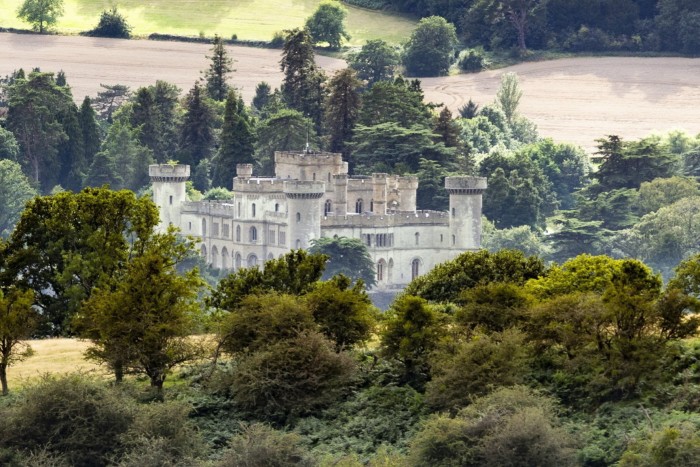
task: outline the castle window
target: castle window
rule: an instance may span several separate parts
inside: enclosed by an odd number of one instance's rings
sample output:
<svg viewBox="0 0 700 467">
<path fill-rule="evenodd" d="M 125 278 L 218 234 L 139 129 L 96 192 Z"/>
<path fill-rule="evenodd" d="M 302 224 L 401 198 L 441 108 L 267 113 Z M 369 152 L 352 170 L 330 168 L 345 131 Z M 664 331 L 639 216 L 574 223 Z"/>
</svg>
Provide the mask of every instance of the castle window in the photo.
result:
<svg viewBox="0 0 700 467">
<path fill-rule="evenodd" d="M 377 281 L 380 282 L 384 281 L 386 263 L 382 258 L 377 264 Z"/>
<path fill-rule="evenodd" d="M 206 236 L 207 234 L 207 230 L 206 219 L 202 219 L 202 236 Z"/>
<path fill-rule="evenodd" d="M 279 205 L 277 202 L 275 205 L 275 212 L 279 212 Z"/>
<path fill-rule="evenodd" d="M 361 198 L 356 201 L 355 210 L 356 213 L 361 214 L 363 211 L 363 201 Z"/>
<path fill-rule="evenodd" d="M 212 236 L 217 237 L 219 236 L 219 223 L 215 222 L 213 223 L 212 224 Z"/>
<path fill-rule="evenodd" d="M 220 268 L 219 267 L 219 263 L 218 250 L 215 245 L 214 247 L 213 245 L 211 252 L 212 260 L 212 267 L 216 269 Z"/>
<path fill-rule="evenodd" d="M 256 204 L 254 203 L 252 203 L 251 211 L 252 215 L 252 217 L 256 217 Z"/>
<path fill-rule="evenodd" d="M 242 264 L 242 258 L 240 254 L 241 253 L 237 253 L 235 257 L 235 267 L 237 270 L 241 268 Z"/>
<path fill-rule="evenodd" d="M 254 226 L 252 226 L 249 231 L 249 239 L 251 243 L 253 243 L 257 242 L 258 237 L 257 232 L 257 228 Z"/>
<path fill-rule="evenodd" d="M 207 257 L 207 249 L 205 245 L 202 245 L 201 248 L 201 255 L 204 259 L 206 263 Z"/>
<path fill-rule="evenodd" d="M 415 234 L 415 244 L 416 246 L 419 245 L 420 241 L 420 234 L 421 233 L 417 232 Z"/>
<path fill-rule="evenodd" d="M 258 262 L 257 256 L 254 254 L 252 254 L 248 256 L 247 263 L 248 267 L 253 267 L 257 266 Z"/>
<path fill-rule="evenodd" d="M 332 182 L 331 181 L 331 174 L 329 171 L 328 176 L 328 183 Z"/>
<path fill-rule="evenodd" d="M 394 242 L 394 238 L 393 234 L 389 234 L 388 237 L 388 246 L 393 246 Z"/>
<path fill-rule="evenodd" d="M 297 239 L 296 242 L 296 249 L 301 249 L 301 243 L 300 239 Z"/>
<path fill-rule="evenodd" d="M 316 173 L 313 173 L 312 176 L 312 180 L 315 181 L 316 179 Z"/>
<path fill-rule="evenodd" d="M 228 251 L 226 247 L 223 247 L 221 255 L 222 262 L 221 263 L 221 268 L 224 269 L 228 269 L 229 267 L 229 255 Z"/>
<path fill-rule="evenodd" d="M 284 246 L 286 245 L 286 232 L 281 230 L 279 232 L 279 245 Z"/>
<path fill-rule="evenodd" d="M 241 216 L 241 202 L 238 202 L 237 207 L 237 217 L 240 218 Z"/>
<path fill-rule="evenodd" d="M 298 212 L 296 214 L 296 221 L 297 223 L 301 222 L 301 214 L 302 213 Z"/>
<path fill-rule="evenodd" d="M 452 215 L 453 217 L 456 216 L 456 208 L 453 207 L 451 210 Z"/>
<path fill-rule="evenodd" d="M 454 235 L 452 235 L 452 245 L 455 245 L 456 243 L 456 236 Z"/>
<path fill-rule="evenodd" d="M 371 234 L 366 234 L 365 241 L 366 245 L 369 247 L 371 247 L 372 244 L 371 239 Z"/>
<path fill-rule="evenodd" d="M 230 226 L 227 224 L 223 224 L 223 237 L 228 239 L 229 237 L 230 239 Z"/>
<path fill-rule="evenodd" d="M 236 241 L 239 242 L 241 241 L 241 228 L 239 224 L 236 228 Z"/>
<path fill-rule="evenodd" d="M 374 203 L 372 199 L 370 202 L 370 212 L 374 212 Z"/>
<path fill-rule="evenodd" d="M 269 229 L 268 238 L 269 236 L 269 242 L 270 244 L 274 244 L 275 242 L 275 230 L 273 229 Z"/>
<path fill-rule="evenodd" d="M 326 216 L 332 212 L 332 205 L 331 200 L 326 200 L 324 207 L 324 215 L 326 215 Z"/>
<path fill-rule="evenodd" d="M 418 277 L 420 273 L 420 260 L 416 258 L 416 259 L 413 260 L 411 264 L 411 268 L 412 280 Z"/>
<path fill-rule="evenodd" d="M 188 231 L 191 231 L 192 229 L 192 222 L 188 222 Z"/>
<path fill-rule="evenodd" d="M 443 236 L 444 238 L 443 234 L 440 234 L 440 241 L 442 244 L 443 240 Z"/>
<path fill-rule="evenodd" d="M 173 197 L 171 194 L 169 197 L 169 204 L 172 205 L 173 203 Z"/>
</svg>

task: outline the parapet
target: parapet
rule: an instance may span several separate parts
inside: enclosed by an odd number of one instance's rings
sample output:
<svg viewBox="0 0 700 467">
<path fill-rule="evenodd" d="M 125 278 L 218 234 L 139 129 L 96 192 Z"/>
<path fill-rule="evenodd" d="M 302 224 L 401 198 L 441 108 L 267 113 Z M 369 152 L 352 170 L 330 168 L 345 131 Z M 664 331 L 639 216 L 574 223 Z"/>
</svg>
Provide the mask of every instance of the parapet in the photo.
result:
<svg viewBox="0 0 700 467">
<path fill-rule="evenodd" d="M 190 166 L 183 164 L 158 164 L 154 165 L 149 165 L 149 176 L 152 182 L 186 182 L 190 175 Z"/>
<path fill-rule="evenodd" d="M 445 187 L 449 194 L 481 194 L 487 189 L 487 180 L 485 177 L 463 176 L 454 176 L 445 178 Z"/>
<path fill-rule="evenodd" d="M 236 167 L 236 175 L 238 178 L 245 179 L 251 178 L 253 173 L 253 165 L 251 164 L 237 164 Z"/>
<path fill-rule="evenodd" d="M 325 193 L 325 182 L 313 181 L 285 180 L 283 190 L 287 198 L 296 199 L 320 199 Z"/>
</svg>

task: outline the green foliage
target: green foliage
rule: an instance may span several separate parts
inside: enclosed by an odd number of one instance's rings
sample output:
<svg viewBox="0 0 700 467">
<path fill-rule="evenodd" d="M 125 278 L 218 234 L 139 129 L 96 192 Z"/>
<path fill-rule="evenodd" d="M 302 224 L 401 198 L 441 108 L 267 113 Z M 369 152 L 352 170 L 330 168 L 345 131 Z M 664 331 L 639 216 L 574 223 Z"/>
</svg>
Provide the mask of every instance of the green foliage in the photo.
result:
<svg viewBox="0 0 700 467">
<path fill-rule="evenodd" d="M 90 358 L 106 364 L 114 373 L 118 383 L 126 371 L 148 376 L 152 387 L 160 392 L 167 376 L 174 366 L 201 357 L 201 349 L 188 337 L 196 328 L 200 311 L 197 294 L 204 283 L 196 269 L 181 275 L 177 272 L 177 265 L 185 260 L 194 246 L 186 242 L 179 242 L 173 230 L 163 234 L 155 234 L 135 245 L 135 255 L 129 258 L 126 264 L 109 279 L 105 279 L 87 300 L 78 319 L 79 328 L 93 343 L 87 354 Z"/>
<path fill-rule="evenodd" d="M 510 72 L 512 73 L 506 73 L 501 76 L 501 82 L 498 92 L 497 90 L 496 101 L 500 109 L 504 112 L 506 118 L 509 123 L 513 121 L 516 115 L 520 100 L 522 98 L 523 92 L 520 88 L 517 74 Z"/>
<path fill-rule="evenodd" d="M 352 136 L 354 127 L 358 117 L 361 104 L 359 89 L 361 84 L 352 69 L 346 68 L 337 72 L 330 81 L 328 87 L 328 95 L 325 102 L 325 115 L 324 124 L 329 134 L 329 150 L 333 152 L 340 152 L 347 153 L 345 146 Z"/>
<path fill-rule="evenodd" d="M 676 425 L 667 425 L 648 434 L 643 438 L 633 440 L 622 456 L 618 465 L 625 467 L 635 466 L 644 467 L 668 467 L 681 465 L 688 466 L 700 466 L 700 437 L 697 424 L 682 422 Z"/>
<path fill-rule="evenodd" d="M 526 341 L 527 336 L 523 332 L 513 329 L 491 334 L 475 333 L 467 340 L 443 347 L 432 354 L 430 360 L 432 370 L 431 374 L 432 378 L 426 385 L 426 403 L 433 411 L 449 411 L 453 413 L 459 409 L 468 405 L 477 397 L 485 395 L 498 387 L 511 386 L 524 383 L 531 371 L 532 350 Z"/>
<path fill-rule="evenodd" d="M 453 50 L 457 43 L 456 31 L 454 26 L 443 18 L 438 16 L 432 16 L 421 19 L 417 27 L 413 32 L 404 49 L 403 63 L 409 75 L 418 76 L 437 76 L 447 74 L 454 57 Z"/>
<path fill-rule="evenodd" d="M 0 205 L 0 238 L 7 238 L 11 233 L 21 214 L 25 207 L 25 204 L 37 194 L 36 190 L 32 187 L 27 178 L 22 172 L 20 165 L 10 160 L 0 159 L 0 197 L 3 201 Z"/>
<path fill-rule="evenodd" d="M 380 81 L 385 81 L 392 80 L 399 62 L 399 55 L 395 48 L 391 46 L 386 42 L 380 39 L 368 40 L 362 47 L 359 52 L 349 55 L 348 59 L 348 63 L 350 67 L 357 71 L 358 78 L 367 82 L 368 88 Z"/>
<path fill-rule="evenodd" d="M 415 125 L 426 126 L 430 125 L 432 115 L 429 108 L 423 101 L 423 96 L 419 80 L 407 81 L 400 77 L 392 81 L 381 81 L 376 83 L 363 95 L 362 106 L 359 117 L 358 123 L 367 126 L 372 126 L 383 123 L 394 122 L 403 127 L 410 127 Z"/>
<path fill-rule="evenodd" d="M 259 111 L 261 111 L 265 107 L 269 100 L 271 95 L 271 88 L 269 83 L 263 81 L 256 85 L 255 95 L 252 101 L 253 107 Z"/>
<path fill-rule="evenodd" d="M 217 35 L 215 35 L 210 52 L 211 56 L 207 56 L 211 63 L 205 73 L 206 89 L 209 96 L 216 101 L 222 101 L 227 98 L 230 88 L 227 82 L 228 76 L 233 70 L 233 60 L 229 57 L 222 38 Z"/>
<path fill-rule="evenodd" d="M 497 229 L 488 219 L 482 218 L 482 247 L 492 253 L 505 249 L 516 250 L 522 251 L 526 256 L 535 256 L 543 258 L 549 256 L 549 248 L 544 242 L 542 238 L 529 226 L 522 226 L 505 229 Z"/>
<path fill-rule="evenodd" d="M 696 180 L 686 177 L 675 176 L 670 178 L 660 178 L 647 182 L 643 182 L 640 186 L 639 191 L 638 204 L 641 215 L 657 211 L 661 208 L 672 204 L 684 198 L 700 196 L 700 189 Z"/>
<path fill-rule="evenodd" d="M 434 302 L 454 302 L 464 290 L 493 282 L 511 282 L 515 284 L 523 284 L 529 279 L 537 278 L 544 274 L 544 265 L 541 259 L 533 256 L 527 258 L 521 251 L 503 250 L 493 253 L 483 250 L 478 252 L 465 252 L 454 259 L 438 265 L 428 273 L 413 280 L 405 290 L 406 295 L 415 295 Z"/>
<path fill-rule="evenodd" d="M 345 392 L 355 376 L 356 366 L 352 358 L 346 353 L 336 353 L 333 344 L 317 332 L 305 331 L 292 338 L 274 342 L 259 351 L 239 357 L 232 379 L 231 389 L 233 400 L 241 410 L 259 419 L 284 424 L 300 416 L 312 414 L 334 402 Z"/>
<path fill-rule="evenodd" d="M 502 332 L 510 328 L 519 326 L 525 321 L 526 311 L 529 304 L 529 298 L 520 285 L 509 282 L 488 282 L 463 291 L 457 301 L 463 306 L 455 312 L 455 322 L 468 330 L 480 328 L 488 332 Z"/>
<path fill-rule="evenodd" d="M 216 187 L 208 190 L 204 193 L 203 198 L 205 200 L 229 200 L 233 199 L 233 193 L 225 188 L 221 187 Z"/>
<path fill-rule="evenodd" d="M 369 340 L 374 329 L 375 321 L 375 311 L 361 281 L 357 281 L 351 288 L 351 279 L 341 275 L 336 275 L 328 281 L 317 283 L 314 289 L 305 296 L 306 301 L 315 321 L 319 326 L 322 333 L 335 344 L 338 350 L 348 349 L 358 344 L 362 344 Z"/>
<path fill-rule="evenodd" d="M 344 9 L 339 2 L 333 1 L 325 1 L 320 3 L 312 15 L 306 20 L 305 27 L 314 43 L 327 42 L 330 48 L 340 48 L 343 39 L 348 40 L 352 37 L 346 31 L 343 23 L 348 12 Z"/>
<path fill-rule="evenodd" d="M 33 290 L 19 290 L 15 288 L 8 288 L 0 291 L 0 382 L 3 396 L 8 394 L 7 368 L 32 354 L 32 349 L 26 341 L 32 336 L 37 327 L 38 317 L 36 312 L 32 307 L 34 300 Z"/>
<path fill-rule="evenodd" d="M 323 237 L 318 239 L 314 239 L 308 251 L 314 255 L 324 255 L 327 259 L 322 278 L 326 281 L 337 275 L 341 274 L 349 278 L 354 282 L 362 281 L 367 287 L 373 287 L 376 283 L 375 268 L 366 246 L 360 239 L 344 237 Z"/>
<path fill-rule="evenodd" d="M 298 150 L 304 147 L 307 141 L 307 135 L 311 147 L 317 147 L 318 139 L 312 129 L 314 124 L 299 111 L 283 108 L 268 116 L 259 122 L 256 128 L 257 134 L 257 143 L 255 147 L 255 162 L 260 171 L 261 175 L 274 175 L 274 152 Z"/>
<path fill-rule="evenodd" d="M 279 431 L 260 423 L 253 423 L 242 428 L 241 432 L 232 438 L 229 443 L 229 447 L 220 461 L 216 463 L 216 467 L 261 466 L 277 467 L 290 466 L 309 467 L 317 465 L 310 453 L 303 447 L 301 438 L 296 434 Z"/>
<path fill-rule="evenodd" d="M 199 83 L 195 83 L 185 98 L 183 122 L 179 130 L 179 161 L 184 164 L 188 164 L 194 168 L 203 160 L 208 158 L 213 150 L 214 142 L 214 125 L 216 116 L 213 108 L 205 96 L 205 91 Z"/>
<path fill-rule="evenodd" d="M 412 441 L 408 465 L 417 466 L 427 465 L 446 466 L 519 465 L 560 466 L 575 465 L 572 448 L 574 443 L 570 435 L 563 430 L 554 414 L 553 401 L 521 386 L 501 389 L 476 401 L 453 418 L 443 415 L 430 418 Z"/>
<path fill-rule="evenodd" d="M 20 148 L 16 139 L 13 133 L 8 130 L 4 128 L 0 127 L 0 160 L 5 160 L 16 161 L 20 153 Z"/>
<path fill-rule="evenodd" d="M 487 68 L 490 64 L 484 53 L 483 49 L 475 48 L 473 49 L 468 49 L 460 53 L 458 64 L 460 69 L 467 72 L 480 72 Z"/>
<path fill-rule="evenodd" d="M 100 37 L 119 38 L 128 39 L 131 35 L 131 28 L 126 19 L 121 13 L 117 11 L 117 7 L 114 7 L 110 10 L 105 10 L 101 13 L 98 25 L 93 29 L 87 32 L 86 35 Z"/>
<path fill-rule="evenodd" d="M 158 221 L 158 211 L 150 200 L 137 198 L 132 192 L 123 191 L 117 192 L 103 189 L 86 189 L 78 193 L 63 192 L 52 195 L 35 198 L 29 202 L 9 241 L 6 253 L 5 271 L 0 271 L 0 280 L 4 284 L 16 284 L 21 287 L 34 289 L 42 317 L 39 335 L 67 335 L 70 331 L 70 319 L 80 307 L 80 303 L 90 295 L 93 289 L 103 280 L 110 277 L 126 263 L 136 239 L 144 241 L 149 237 Z"/>
<path fill-rule="evenodd" d="M 63 0 L 25 0 L 17 11 L 17 17 L 22 20 L 31 24 L 33 30 L 43 33 L 54 25 L 63 13 Z"/>
<path fill-rule="evenodd" d="M 171 159 L 176 150 L 177 142 L 177 128 L 179 115 L 177 111 L 180 89 L 174 85 L 158 79 L 155 85 L 139 88 L 133 97 L 130 108 L 125 109 L 131 126 L 139 130 L 139 139 L 141 144 L 153 151 L 153 155 L 158 163 L 164 163 Z"/>
<path fill-rule="evenodd" d="M 235 91 L 230 91 L 226 98 L 223 123 L 218 152 L 212 161 L 212 186 L 227 187 L 231 186 L 231 172 L 236 165 L 254 162 L 253 155 L 255 140 L 255 135 L 252 122 L 245 107 L 241 96 L 236 94 Z"/>
</svg>

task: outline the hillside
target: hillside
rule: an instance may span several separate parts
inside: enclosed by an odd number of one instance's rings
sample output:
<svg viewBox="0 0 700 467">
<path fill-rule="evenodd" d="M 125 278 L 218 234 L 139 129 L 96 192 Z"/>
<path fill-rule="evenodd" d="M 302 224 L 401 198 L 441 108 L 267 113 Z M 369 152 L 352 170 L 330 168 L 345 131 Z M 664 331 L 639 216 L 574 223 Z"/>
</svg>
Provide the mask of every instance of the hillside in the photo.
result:
<svg viewBox="0 0 700 467">
<path fill-rule="evenodd" d="M 128 0 L 115 3 L 98 0 L 64 0 L 65 13 L 58 21 L 56 27 L 59 31 L 73 34 L 90 29 L 96 25 L 102 11 L 116 4 L 134 30 L 133 34 L 140 36 L 157 33 L 191 36 L 205 35 L 211 37 L 216 33 L 226 38 L 235 33 L 239 39 L 254 40 L 270 40 L 275 32 L 303 26 L 304 22 L 315 10 L 321 0 L 265 0 L 238 2 L 215 0 L 204 2 L 188 0 L 151 0 L 147 2 Z M 407 38 L 415 25 L 415 21 L 403 16 L 366 10 L 346 5 L 348 16 L 346 21 L 347 29 L 352 37 L 350 43 L 359 45 L 368 39 L 381 38 L 391 42 L 399 43 Z M 27 28 L 28 24 L 16 19 L 16 12 L 23 0 L 0 0 L 0 15 L 3 27 Z"/>
<path fill-rule="evenodd" d="M 504 69 L 475 74 L 422 79 L 426 100 L 445 104 L 454 112 L 471 98 L 482 105 L 492 101 L 498 88 L 501 73 L 512 71 L 519 74 L 524 95 L 521 104 L 521 112 L 535 122 L 543 136 L 578 144 L 590 150 L 594 147 L 596 139 L 608 134 L 618 134 L 627 139 L 640 138 L 652 132 L 682 129 L 692 134 L 700 132 L 700 108 L 696 104 L 700 97 L 697 81 L 700 59 L 677 58 L 582 57 L 553 61 L 525 63 Z M 184 90 L 189 89 L 207 65 L 208 45 L 187 43 L 105 39 L 64 36 L 33 36 L 0 34 L 0 50 L 4 51 L 0 64 L 0 76 L 20 67 L 30 69 L 37 66 L 46 71 L 65 70 L 76 101 L 81 101 L 85 95 L 95 95 L 100 89 L 99 84 L 124 84 L 133 88 L 154 83 L 158 79 L 172 82 Z M 248 103 L 252 98 L 256 84 L 264 80 L 277 87 L 282 77 L 279 67 L 280 50 L 239 47 L 229 47 L 230 53 L 236 61 L 232 81 Z M 329 73 L 345 66 L 344 61 L 318 55 L 316 62 Z"/>
</svg>

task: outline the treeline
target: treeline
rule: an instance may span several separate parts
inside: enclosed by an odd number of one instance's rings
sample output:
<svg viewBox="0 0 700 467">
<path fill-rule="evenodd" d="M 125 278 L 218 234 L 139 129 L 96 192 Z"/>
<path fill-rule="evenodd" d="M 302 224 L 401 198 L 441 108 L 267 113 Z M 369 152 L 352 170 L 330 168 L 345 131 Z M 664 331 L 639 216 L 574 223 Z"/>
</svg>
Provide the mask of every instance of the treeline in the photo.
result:
<svg viewBox="0 0 700 467">
<path fill-rule="evenodd" d="M 524 48 L 578 51 L 631 51 L 680 52 L 694 55 L 700 52 L 700 4 L 691 0 L 466 0 L 453 1 L 433 0 L 389 0 L 376 2 L 360 0 L 349 3 L 378 8 L 390 8 L 424 17 L 434 15 L 443 17 L 455 25 L 460 39 L 471 46 L 482 46 L 487 49 L 499 49 Z"/>
<path fill-rule="evenodd" d="M 48 322 L 92 341 L 86 356 L 108 368 L 117 384 L 74 375 L 43 379 L 0 401 L 0 455 L 3 465 L 402 465 L 543 465 L 696 465 L 700 449 L 696 366 L 700 276 L 700 255 L 683 262 L 667 286 L 641 261 L 586 255 L 547 268 L 541 259 L 514 250 L 467 252 L 413 281 L 384 315 L 376 312 L 361 284 L 340 275 L 321 280 L 327 257 L 295 250 L 261 268 L 243 269 L 231 274 L 205 295 L 188 247 L 171 233 L 152 234 L 155 206 L 126 192 L 90 189 L 78 194 L 61 193 L 36 199 L 0 257 L 0 338 L 15 345 L 2 362 L 22 357 L 24 339 Z M 129 374 L 150 381 L 150 389 Z M 174 375 L 173 367 L 189 362 Z M 195 334 L 209 332 L 209 341 Z"/>
</svg>

